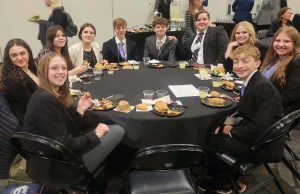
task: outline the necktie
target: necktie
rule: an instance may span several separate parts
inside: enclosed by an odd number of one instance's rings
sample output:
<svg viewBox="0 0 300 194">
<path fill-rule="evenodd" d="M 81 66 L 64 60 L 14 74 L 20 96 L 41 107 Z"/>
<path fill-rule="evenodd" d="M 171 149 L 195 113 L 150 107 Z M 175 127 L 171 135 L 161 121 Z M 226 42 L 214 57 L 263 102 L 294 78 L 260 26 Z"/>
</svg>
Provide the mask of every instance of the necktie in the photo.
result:
<svg viewBox="0 0 300 194">
<path fill-rule="evenodd" d="M 156 47 L 157 45 L 157 50 L 160 50 L 163 44 L 162 41 L 158 41 Z"/>
<path fill-rule="evenodd" d="M 121 59 L 125 60 L 125 55 L 124 46 L 123 48 L 124 43 L 122 42 L 120 42 L 119 45 L 119 50 Z"/>
<path fill-rule="evenodd" d="M 245 87 L 246 89 L 245 85 L 242 85 L 240 92 L 240 95 L 243 96 L 245 91 Z"/>
<path fill-rule="evenodd" d="M 193 62 L 197 62 L 198 57 L 198 53 L 199 53 L 201 47 L 199 47 L 199 48 L 193 51 L 192 56 L 192 60 Z M 200 43 L 198 44 L 200 44 L 202 40 L 204 33 L 202 32 L 201 31 L 198 35 L 198 37 L 195 43 L 196 44 Z"/>
</svg>

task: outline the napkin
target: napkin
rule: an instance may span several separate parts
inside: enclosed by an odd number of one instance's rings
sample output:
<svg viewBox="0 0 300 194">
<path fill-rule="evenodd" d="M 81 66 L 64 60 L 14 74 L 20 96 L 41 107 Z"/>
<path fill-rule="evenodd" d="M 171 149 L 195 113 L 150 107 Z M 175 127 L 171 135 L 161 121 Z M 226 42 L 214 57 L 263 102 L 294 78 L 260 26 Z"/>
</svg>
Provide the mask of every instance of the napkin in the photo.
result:
<svg viewBox="0 0 300 194">
<path fill-rule="evenodd" d="M 152 106 L 150 105 L 148 105 L 147 108 L 147 110 L 140 110 L 136 109 L 136 112 L 147 112 L 153 110 Z"/>
<path fill-rule="evenodd" d="M 211 79 L 211 75 L 209 74 L 194 74 L 195 76 L 201 80 L 207 80 Z"/>
<path fill-rule="evenodd" d="M 112 109 L 117 112 L 125 113 L 129 113 L 131 111 L 136 107 L 134 106 L 130 106 L 130 110 L 126 112 L 121 111 L 117 110 L 117 108 Z"/>
</svg>

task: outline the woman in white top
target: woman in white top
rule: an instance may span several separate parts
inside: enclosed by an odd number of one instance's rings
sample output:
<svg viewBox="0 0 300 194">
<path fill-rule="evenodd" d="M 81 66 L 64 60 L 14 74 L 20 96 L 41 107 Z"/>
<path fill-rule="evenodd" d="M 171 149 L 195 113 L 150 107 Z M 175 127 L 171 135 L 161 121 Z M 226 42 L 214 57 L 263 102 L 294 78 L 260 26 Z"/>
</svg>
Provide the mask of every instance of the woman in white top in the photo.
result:
<svg viewBox="0 0 300 194">
<path fill-rule="evenodd" d="M 91 67 L 94 67 L 96 63 L 100 61 L 100 45 L 96 42 L 94 42 L 96 31 L 95 26 L 90 23 L 86 23 L 81 26 L 79 31 L 78 36 L 81 41 L 69 47 L 69 52 L 72 63 L 75 66 L 80 66 L 83 62 L 84 60 L 88 61 Z"/>
</svg>

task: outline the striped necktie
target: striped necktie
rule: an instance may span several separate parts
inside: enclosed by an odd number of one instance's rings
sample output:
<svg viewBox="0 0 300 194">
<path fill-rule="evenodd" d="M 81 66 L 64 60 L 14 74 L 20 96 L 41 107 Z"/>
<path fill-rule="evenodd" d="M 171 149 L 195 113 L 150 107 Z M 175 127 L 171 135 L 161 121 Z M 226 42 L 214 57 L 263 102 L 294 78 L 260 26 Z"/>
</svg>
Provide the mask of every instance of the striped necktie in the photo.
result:
<svg viewBox="0 0 300 194">
<path fill-rule="evenodd" d="M 157 50 L 160 50 L 163 44 L 162 41 L 159 40 L 157 43 L 156 48 L 157 46 Z"/>
<path fill-rule="evenodd" d="M 192 56 L 192 60 L 193 62 L 197 62 L 198 57 L 198 53 L 199 53 L 201 47 L 199 47 L 199 48 L 193 51 Z M 198 37 L 195 43 L 196 44 L 198 44 L 199 42 L 199 45 L 202 41 L 202 40 L 204 33 L 202 32 L 201 31 L 198 35 Z"/>
</svg>

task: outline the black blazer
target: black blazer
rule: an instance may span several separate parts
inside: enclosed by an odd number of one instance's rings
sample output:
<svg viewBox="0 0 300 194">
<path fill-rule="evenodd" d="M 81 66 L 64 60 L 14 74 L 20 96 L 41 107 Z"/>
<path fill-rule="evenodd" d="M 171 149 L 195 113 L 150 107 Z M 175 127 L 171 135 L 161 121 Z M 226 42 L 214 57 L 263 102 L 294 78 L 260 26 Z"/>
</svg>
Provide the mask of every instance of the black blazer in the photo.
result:
<svg viewBox="0 0 300 194">
<path fill-rule="evenodd" d="M 113 37 L 113 38 L 103 43 L 102 51 L 103 59 L 104 59 L 111 63 L 112 62 L 118 62 L 122 61 L 120 57 L 118 46 L 115 40 L 115 37 Z M 138 56 L 136 43 L 126 38 L 126 44 L 127 56 L 127 60 L 138 60 Z"/>
<path fill-rule="evenodd" d="M 6 90 L 4 96 L 6 99 L 12 111 L 18 119 L 21 127 L 22 125 L 23 127 L 23 122 L 27 106 L 28 103 L 32 95 L 37 89 L 38 87 L 36 83 L 25 73 L 24 74 L 24 80 L 22 83 L 19 79 L 17 80 L 10 75 L 8 75 L 6 81 L 5 80 Z"/>
<path fill-rule="evenodd" d="M 32 96 L 28 104 L 28 106 L 24 120 L 24 131 L 47 137 L 58 141 L 62 143 L 75 153 L 81 155 L 89 151 L 95 147 L 100 143 L 100 140 L 93 130 L 89 130 L 96 128 L 97 123 L 102 122 L 99 118 L 95 121 L 95 115 L 91 112 L 87 111 L 83 117 L 81 117 L 74 107 L 66 109 L 63 105 L 58 99 L 48 92 L 44 90 L 39 88 Z"/>
<path fill-rule="evenodd" d="M 226 51 L 229 38 L 223 26 L 218 26 L 214 27 L 209 27 L 206 32 L 203 42 L 203 46 L 204 50 L 203 51 L 204 63 L 207 64 L 213 64 L 224 63 L 225 61 L 225 53 Z M 181 51 L 181 58 L 185 60 L 190 60 L 192 57 L 191 47 L 196 35 L 187 40 L 183 47 Z"/>
<path fill-rule="evenodd" d="M 245 90 L 244 94 L 241 98 L 239 103 L 238 112 L 238 116 L 243 117 L 243 121 L 239 125 L 234 127 L 231 131 L 232 136 L 242 142 L 250 146 L 256 138 L 265 130 L 284 115 L 279 92 L 272 83 L 261 75 L 260 72 L 256 72 L 251 78 Z"/>
<path fill-rule="evenodd" d="M 156 47 L 156 35 L 152 35 L 154 36 L 147 37 L 145 42 L 144 53 L 144 57 L 150 57 L 151 59 L 155 59 L 163 61 L 176 61 L 175 53 L 177 41 L 171 41 L 167 38 L 165 43 L 164 43 L 159 51 Z"/>
<path fill-rule="evenodd" d="M 297 57 L 289 63 L 286 68 L 285 73 L 286 80 L 286 84 L 283 88 L 275 81 L 273 81 L 273 82 L 279 91 L 280 95 L 281 95 L 281 99 L 284 109 L 285 113 L 287 114 L 295 110 L 300 109 L 300 57 Z"/>
<path fill-rule="evenodd" d="M 267 51 L 268 49 L 269 48 L 258 41 L 256 41 L 254 46 L 258 48 L 259 49 L 261 56 L 260 54 L 260 59 L 262 63 L 264 59 Z M 224 66 L 227 71 L 231 71 L 233 67 L 233 62 L 231 58 L 229 56 L 226 60 L 225 64 L 224 65 Z"/>
<path fill-rule="evenodd" d="M 273 37 L 275 33 L 276 33 L 278 29 L 282 27 L 282 25 L 281 21 L 275 20 L 277 21 L 273 21 L 267 32 L 266 36 L 269 37 Z M 293 23 L 290 21 L 288 21 L 286 25 L 289 26 L 293 26 Z"/>
</svg>

